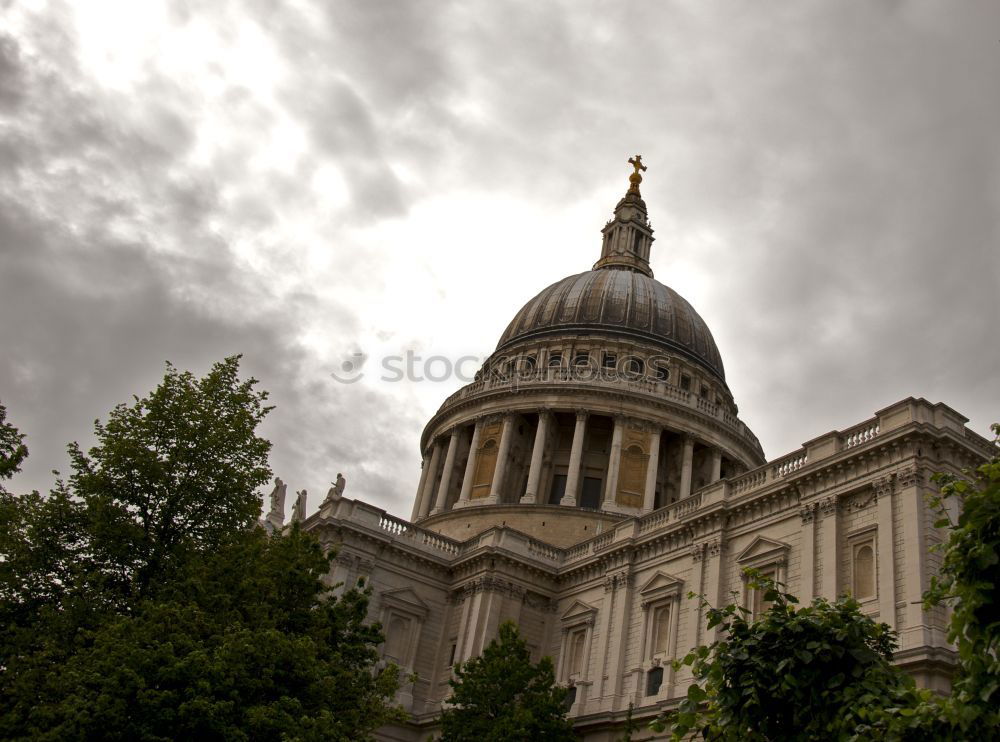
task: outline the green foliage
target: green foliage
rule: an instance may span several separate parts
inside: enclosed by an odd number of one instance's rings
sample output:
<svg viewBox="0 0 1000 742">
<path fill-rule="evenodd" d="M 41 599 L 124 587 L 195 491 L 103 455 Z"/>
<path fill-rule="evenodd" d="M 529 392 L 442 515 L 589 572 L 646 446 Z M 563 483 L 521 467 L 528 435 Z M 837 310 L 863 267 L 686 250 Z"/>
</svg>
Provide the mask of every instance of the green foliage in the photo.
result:
<svg viewBox="0 0 1000 742">
<path fill-rule="evenodd" d="M 365 624 L 368 595 L 352 590 L 333 600 L 323 582 L 330 560 L 313 537 L 293 529 L 286 537 L 270 539 L 255 526 L 262 503 L 256 489 L 270 477 L 266 458 L 270 443 L 256 436 L 256 425 L 268 411 L 254 381 L 238 379 L 238 357 L 220 362 L 201 380 L 169 367 L 163 382 L 148 398 L 114 408 L 106 424 L 96 424 L 98 444 L 86 454 L 71 445 L 73 472 L 68 484 L 59 481 L 50 496 L 0 494 L 0 739 L 215 740 L 366 740 L 373 729 L 401 714 L 389 705 L 398 684 L 396 667 L 375 673 L 381 628 Z"/>
<path fill-rule="evenodd" d="M 6 408 L 0 403 L 0 480 L 9 479 L 20 470 L 20 465 L 29 453 L 23 442 L 24 435 L 20 433 L 16 427 L 6 422 Z M 3 491 L 2 485 L 0 491 Z"/>
<path fill-rule="evenodd" d="M 499 628 L 499 637 L 487 646 L 481 656 L 456 665 L 454 678 L 450 681 L 452 696 L 441 718 L 442 742 L 505 742 L 509 740 L 576 740 L 571 723 L 567 720 L 565 707 L 566 689 L 555 685 L 555 677 L 551 658 L 545 657 L 537 664 L 531 664 L 529 651 L 512 622 L 504 622 Z"/>
<path fill-rule="evenodd" d="M 97 537 L 92 557 L 104 576 L 128 596 L 141 596 L 150 585 L 169 574 L 175 560 L 182 559 L 186 551 L 208 549 L 233 532 L 252 527 L 261 512 L 261 499 L 256 490 L 271 477 L 267 461 L 270 443 L 256 435 L 256 427 L 271 408 L 263 406 L 268 393 L 254 390 L 255 379 L 239 380 L 239 356 L 234 356 L 216 364 L 203 379 L 188 372 L 179 372 L 169 364 L 163 381 L 152 394 L 130 406 L 118 405 L 105 423 L 95 422 L 96 445 L 85 455 L 75 443 L 69 447 L 73 470 L 68 489 L 87 506 Z"/>
<path fill-rule="evenodd" d="M 329 571 L 329 559 L 315 539 L 295 529 L 285 537 L 271 539 L 258 529 L 241 533 L 201 559 L 189 561 L 155 599 L 144 600 L 128 614 L 107 617 L 71 650 L 63 646 L 66 636 L 50 637 L 29 657 L 12 658 L 3 690 L 5 712 L 0 719 L 0 736 L 6 739 L 227 740 L 354 740 L 366 738 L 372 729 L 399 715 L 386 705 L 397 687 L 396 667 L 373 674 L 382 630 L 366 623 L 367 595 L 350 590 L 337 600 L 324 600 L 321 577 Z"/>
<path fill-rule="evenodd" d="M 752 586 L 765 591 L 764 598 L 773 605 L 755 621 L 746 609 L 733 603 L 723 608 L 707 607 L 708 628 L 719 627 L 722 637 L 710 645 L 697 648 L 674 666 L 690 666 L 695 680 L 676 711 L 659 718 L 652 727 L 660 732 L 670 727 L 674 741 L 696 731 L 709 740 L 817 740 L 893 738 L 883 709 L 909 708 L 930 696 L 915 689 L 910 678 L 890 664 L 896 638 L 890 628 L 861 614 L 858 603 L 847 596 L 833 602 L 817 597 L 810 606 L 797 607 L 797 598 L 781 591 L 774 582 L 748 569 Z"/>
<path fill-rule="evenodd" d="M 954 606 L 948 638 L 957 645 L 959 657 L 959 673 L 953 684 L 953 694 L 947 705 L 949 716 L 961 735 L 970 738 L 978 736 L 990 737 L 1000 725 L 1000 563 L 1000 455 L 995 454 L 990 461 L 960 477 L 948 474 L 937 474 L 934 480 L 941 485 L 940 495 L 931 499 L 939 514 L 938 527 L 950 527 L 949 538 L 940 547 L 944 555 L 939 577 L 932 580 L 931 588 L 925 596 L 926 606 L 948 603 Z M 956 524 L 952 524 L 946 510 L 947 501 L 953 497 L 961 502 L 961 513 Z M 1000 424 L 994 424 L 995 446 L 1000 445 Z"/>
</svg>

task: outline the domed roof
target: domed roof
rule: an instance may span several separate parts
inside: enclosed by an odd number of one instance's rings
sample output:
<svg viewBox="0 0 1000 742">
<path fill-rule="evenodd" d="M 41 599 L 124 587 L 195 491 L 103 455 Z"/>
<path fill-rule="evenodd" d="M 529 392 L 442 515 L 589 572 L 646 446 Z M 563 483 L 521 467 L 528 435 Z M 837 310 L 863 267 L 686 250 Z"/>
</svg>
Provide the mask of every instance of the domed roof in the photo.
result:
<svg viewBox="0 0 1000 742">
<path fill-rule="evenodd" d="M 630 337 L 655 343 L 669 352 L 680 354 L 708 369 L 724 382 L 725 376 L 721 357 L 708 326 L 687 301 L 672 289 L 648 276 L 632 270 L 605 267 L 567 277 L 549 286 L 528 302 L 516 315 L 500 338 L 497 351 L 517 341 L 555 333 L 570 332 L 607 334 L 626 339 Z"/>
</svg>

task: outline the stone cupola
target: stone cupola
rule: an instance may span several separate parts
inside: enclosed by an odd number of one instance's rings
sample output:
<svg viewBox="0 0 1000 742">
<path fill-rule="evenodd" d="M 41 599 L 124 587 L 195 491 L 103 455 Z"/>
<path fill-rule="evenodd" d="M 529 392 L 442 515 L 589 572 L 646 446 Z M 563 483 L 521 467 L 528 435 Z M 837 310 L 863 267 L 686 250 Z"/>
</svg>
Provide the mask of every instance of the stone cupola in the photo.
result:
<svg viewBox="0 0 1000 742">
<path fill-rule="evenodd" d="M 646 171 L 646 166 L 642 164 L 641 155 L 636 155 L 628 161 L 634 166 L 634 171 L 629 177 L 630 185 L 625 195 L 616 205 L 613 217 L 602 230 L 603 237 L 601 257 L 594 266 L 594 270 L 605 268 L 627 269 L 652 277 L 653 273 L 649 264 L 650 251 L 653 240 L 653 231 L 649 222 L 645 203 L 641 197 L 639 186 L 643 180 L 640 171 Z"/>
</svg>

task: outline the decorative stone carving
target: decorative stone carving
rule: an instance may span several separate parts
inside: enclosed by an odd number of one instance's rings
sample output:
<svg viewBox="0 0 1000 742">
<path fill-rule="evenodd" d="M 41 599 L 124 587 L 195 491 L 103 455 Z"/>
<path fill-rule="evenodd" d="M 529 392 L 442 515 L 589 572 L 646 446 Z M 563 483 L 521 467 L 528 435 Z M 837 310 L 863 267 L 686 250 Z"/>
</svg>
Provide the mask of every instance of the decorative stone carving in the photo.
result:
<svg viewBox="0 0 1000 742">
<path fill-rule="evenodd" d="M 690 552 L 693 562 L 700 562 L 704 557 L 706 545 L 703 543 L 690 544 Z"/>
<path fill-rule="evenodd" d="M 628 570 L 623 570 L 618 572 L 606 575 L 604 582 L 604 586 L 605 592 L 609 592 L 613 590 L 623 588 L 632 584 L 633 577 Z"/>
<path fill-rule="evenodd" d="M 800 508 L 800 515 L 803 524 L 812 523 L 815 519 L 817 508 L 817 503 L 813 502 L 805 505 Z"/>
<path fill-rule="evenodd" d="M 820 509 L 824 517 L 835 515 L 839 509 L 839 504 L 836 496 L 831 496 L 823 499 L 819 504 Z"/>
<path fill-rule="evenodd" d="M 904 488 L 917 485 L 922 483 L 922 477 L 919 471 L 916 467 L 909 467 L 898 472 L 897 477 L 897 481 L 900 488 Z"/>
<path fill-rule="evenodd" d="M 725 549 L 725 542 L 720 538 L 715 538 L 707 543 L 707 549 L 709 557 L 716 557 L 721 555 Z"/>
</svg>

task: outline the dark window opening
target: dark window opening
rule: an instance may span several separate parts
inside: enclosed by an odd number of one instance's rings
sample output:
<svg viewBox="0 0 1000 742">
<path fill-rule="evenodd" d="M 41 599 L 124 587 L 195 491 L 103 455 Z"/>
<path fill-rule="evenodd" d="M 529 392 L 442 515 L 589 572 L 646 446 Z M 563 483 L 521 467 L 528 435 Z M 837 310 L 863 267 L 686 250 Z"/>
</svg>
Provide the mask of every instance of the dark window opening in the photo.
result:
<svg viewBox="0 0 1000 742">
<path fill-rule="evenodd" d="M 604 353 L 603 357 L 602 366 L 607 369 L 614 369 L 617 364 L 617 358 L 616 354 L 610 353 Z"/>
<path fill-rule="evenodd" d="M 589 353 L 578 353 L 574 359 L 574 365 L 579 366 L 583 366 L 588 365 L 589 361 Z"/>
<path fill-rule="evenodd" d="M 452 643 L 450 650 L 449 666 L 453 666 L 455 662 L 455 658 L 457 647 L 456 643 Z"/>
<path fill-rule="evenodd" d="M 683 373 L 680 380 L 680 385 L 682 390 L 689 391 L 691 386 L 691 377 Z"/>
<path fill-rule="evenodd" d="M 646 696 L 656 695 L 659 691 L 663 680 L 663 666 L 654 668 L 647 673 Z"/>
<path fill-rule="evenodd" d="M 666 381 L 669 379 L 670 373 L 668 368 L 664 366 L 658 366 L 656 369 L 656 378 L 661 381 Z"/>
<path fill-rule="evenodd" d="M 584 477 L 582 491 L 579 506 L 586 508 L 599 509 L 601 500 L 601 491 L 602 479 L 591 477 Z"/>
<path fill-rule="evenodd" d="M 567 479 L 567 475 L 563 474 L 555 474 L 553 477 L 552 485 L 549 498 L 549 504 L 558 505 L 560 501 L 565 493 Z"/>
<path fill-rule="evenodd" d="M 702 385 L 700 391 L 700 396 L 704 399 L 708 399 L 710 391 L 707 385 Z"/>
<path fill-rule="evenodd" d="M 626 366 L 626 372 L 633 375 L 641 375 L 644 371 L 644 364 L 642 360 L 638 358 L 633 357 L 628 359 Z"/>
<path fill-rule="evenodd" d="M 565 703 L 565 707 L 567 711 L 572 707 L 576 700 L 577 690 L 576 686 L 570 686 L 567 690 L 566 698 Z"/>
<path fill-rule="evenodd" d="M 562 354 L 558 352 L 550 353 L 548 363 L 548 367 L 560 367 L 562 364 Z"/>
<path fill-rule="evenodd" d="M 633 251 L 638 254 L 640 250 L 641 245 L 642 237 L 641 233 L 636 232 L 634 236 Z"/>
</svg>

